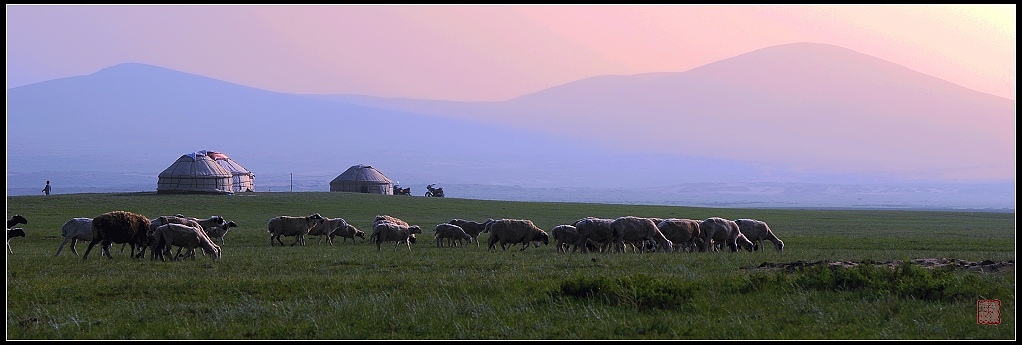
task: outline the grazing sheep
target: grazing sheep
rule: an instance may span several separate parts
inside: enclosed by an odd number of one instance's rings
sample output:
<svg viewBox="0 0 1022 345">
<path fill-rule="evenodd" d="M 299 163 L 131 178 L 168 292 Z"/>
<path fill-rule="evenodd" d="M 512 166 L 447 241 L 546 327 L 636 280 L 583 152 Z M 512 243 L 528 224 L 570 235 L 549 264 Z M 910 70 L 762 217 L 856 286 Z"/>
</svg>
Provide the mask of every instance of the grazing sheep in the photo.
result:
<svg viewBox="0 0 1022 345">
<path fill-rule="evenodd" d="M 72 252 L 77 255 L 76 245 L 79 240 L 84 241 L 91 241 L 93 236 L 92 227 L 93 218 L 79 217 L 71 219 L 64 224 L 61 229 L 61 234 L 64 239 L 57 249 L 55 256 L 58 256 L 66 244 L 70 243 L 70 247 Z"/>
<path fill-rule="evenodd" d="M 758 250 L 763 247 L 764 240 L 772 242 L 778 252 L 783 251 L 784 242 L 778 239 L 766 223 L 762 221 L 753 219 L 737 219 L 735 221 L 741 232 L 747 239 L 753 243 L 753 249 Z"/>
<path fill-rule="evenodd" d="M 495 251 L 495 246 L 498 242 L 503 250 L 507 250 L 508 245 L 513 246 L 517 244 L 522 244 L 520 251 L 526 250 L 531 242 L 537 249 L 540 241 L 545 245 L 549 245 L 549 237 L 547 233 L 533 224 L 532 220 L 503 219 L 494 221 L 490 227 L 490 236 L 488 242 L 488 250 Z"/>
<path fill-rule="evenodd" d="M 572 225 L 558 225 L 551 229 L 551 234 L 554 240 L 557 252 L 567 252 L 570 245 L 574 244 L 578 240 L 579 234 L 578 229 Z"/>
<path fill-rule="evenodd" d="M 150 245 L 142 247 L 136 257 L 143 257 L 147 246 L 148 248 L 159 239 L 155 236 L 155 230 L 162 225 L 171 224 L 177 224 L 184 225 L 201 229 L 205 232 L 207 231 L 199 222 L 198 218 L 188 217 L 179 214 L 172 216 L 161 216 L 156 218 L 151 221 L 149 229 L 147 233 L 147 241 Z M 155 251 L 151 251 L 151 259 L 163 254 Z M 180 256 L 184 248 L 179 246 L 175 256 Z M 207 219 L 207 224 L 214 224 L 218 222 L 212 218 Z"/>
<path fill-rule="evenodd" d="M 395 245 L 394 250 L 396 251 L 398 244 L 405 242 L 410 252 L 411 250 L 411 244 L 415 242 L 415 234 L 421 234 L 421 228 L 416 225 L 409 226 L 396 223 L 390 221 L 382 220 L 374 223 L 373 232 L 370 237 L 370 241 L 376 244 L 380 252 L 383 242 L 395 241 Z"/>
<path fill-rule="evenodd" d="M 658 227 L 665 237 L 676 245 L 676 251 L 702 251 L 703 243 L 701 239 L 701 235 L 699 226 L 700 222 L 696 220 L 689 219 L 669 218 L 659 222 Z"/>
<path fill-rule="evenodd" d="M 192 257 L 192 261 L 196 259 L 195 248 L 201 248 L 206 255 L 211 257 L 214 261 L 221 258 L 221 248 L 215 244 L 201 228 L 173 223 L 169 223 L 160 226 L 155 230 L 154 235 L 156 239 L 152 250 L 154 254 L 164 260 L 168 257 L 172 260 L 176 260 L 177 256 L 171 256 L 171 246 L 178 246 L 182 248 L 188 248 L 183 257 L 184 258 Z"/>
<path fill-rule="evenodd" d="M 467 233 L 464 229 L 457 225 L 446 223 L 436 224 L 435 230 L 434 228 L 436 245 L 438 248 L 442 247 L 444 240 L 447 240 L 449 247 L 453 247 L 456 241 L 466 240 L 470 242 L 472 241 L 472 236 Z"/>
<path fill-rule="evenodd" d="M 332 246 L 333 244 L 334 232 L 341 227 L 346 227 L 347 225 L 346 221 L 341 218 L 326 218 L 322 223 L 318 224 L 311 229 L 307 235 L 312 236 L 318 236 L 318 243 L 322 243 L 323 238 L 327 237 L 327 244 Z"/>
<path fill-rule="evenodd" d="M 13 253 L 9 241 L 11 238 L 18 237 L 25 237 L 26 235 L 23 229 L 21 228 L 15 228 L 11 229 L 7 229 L 7 248 L 9 252 L 9 253 Z"/>
<path fill-rule="evenodd" d="M 491 222 L 493 222 L 493 218 L 489 219 L 485 222 L 481 223 L 473 221 L 455 218 L 450 220 L 448 224 L 456 225 L 462 228 L 470 237 L 469 243 L 474 242 L 478 248 L 479 245 L 478 236 L 486 230 L 486 225 Z"/>
<path fill-rule="evenodd" d="M 147 233 L 151 223 L 149 219 L 142 215 L 126 211 L 113 211 L 98 216 L 94 218 L 92 223 L 93 237 L 86 251 L 83 255 L 83 261 L 86 260 L 93 247 L 98 243 L 102 243 L 101 248 L 101 254 L 111 259 L 112 257 L 110 250 L 111 243 L 128 243 L 131 247 L 133 257 L 136 248 L 143 249 L 147 241 Z"/>
<path fill-rule="evenodd" d="M 388 215 L 377 215 L 373 222 L 374 226 L 377 222 L 386 221 L 388 221 L 396 224 L 405 226 L 409 226 L 410 225 L 406 222 L 402 220 L 392 216 Z"/>
<path fill-rule="evenodd" d="M 332 238 L 338 236 L 343 238 L 342 243 L 346 242 L 347 239 L 352 239 L 353 243 L 355 243 L 355 237 L 365 240 L 365 236 L 364 232 L 358 229 L 354 226 L 346 223 L 345 226 L 337 228 L 330 236 L 331 238 L 331 243 L 334 242 Z"/>
<path fill-rule="evenodd" d="M 652 219 L 633 216 L 624 216 L 615 219 L 611 224 L 614 241 L 619 249 L 623 252 L 625 242 L 640 243 L 644 243 L 650 241 L 654 242 L 659 246 L 668 252 L 674 251 L 673 244 L 670 240 L 666 239 Z M 645 246 L 641 246 L 640 251 L 645 250 Z"/>
<path fill-rule="evenodd" d="M 26 218 L 19 214 L 17 214 L 8 219 L 7 222 L 7 229 L 10 229 L 19 224 L 23 224 L 27 225 L 28 221 Z"/>
<path fill-rule="evenodd" d="M 267 227 L 270 234 L 270 243 L 272 247 L 275 240 L 282 246 L 284 245 L 280 238 L 282 236 L 295 236 L 296 238 L 291 246 L 298 244 L 305 245 L 304 237 L 313 227 L 326 221 L 320 214 L 316 213 L 305 217 L 283 216 L 275 217 L 269 220 Z"/>
<path fill-rule="evenodd" d="M 574 243 L 573 252 L 580 248 L 585 252 L 589 252 L 588 242 L 591 241 L 598 246 L 600 252 L 604 252 L 614 240 L 612 224 L 615 219 L 608 219 L 593 217 L 587 217 L 577 221 L 573 224 L 577 229 L 579 233 L 578 240 Z"/>
<path fill-rule="evenodd" d="M 222 245 L 226 244 L 224 243 L 224 237 L 231 227 L 237 227 L 237 224 L 233 221 L 229 221 L 222 226 L 215 226 L 208 229 L 204 229 L 209 237 L 214 240 L 219 239 Z"/>
<path fill-rule="evenodd" d="M 711 217 L 702 221 L 699 226 L 703 243 L 702 251 L 718 251 L 721 246 L 725 245 L 733 252 L 737 252 L 740 247 L 752 252 L 752 244 L 746 237 L 742 235 L 738 226 L 734 221 L 718 217 Z"/>
</svg>

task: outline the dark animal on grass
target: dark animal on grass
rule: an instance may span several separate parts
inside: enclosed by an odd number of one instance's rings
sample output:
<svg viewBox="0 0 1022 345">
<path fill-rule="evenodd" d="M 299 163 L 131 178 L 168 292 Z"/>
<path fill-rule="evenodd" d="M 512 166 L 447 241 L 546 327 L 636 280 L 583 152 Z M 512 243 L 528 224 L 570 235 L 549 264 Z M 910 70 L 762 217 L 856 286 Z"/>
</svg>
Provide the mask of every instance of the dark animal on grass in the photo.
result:
<svg viewBox="0 0 1022 345">
<path fill-rule="evenodd" d="M 19 224 L 26 224 L 27 226 L 28 220 L 20 214 L 16 214 L 9 219 L 7 221 L 7 229 L 10 229 Z"/>
<path fill-rule="evenodd" d="M 270 240 L 271 247 L 276 240 L 282 247 L 284 245 L 280 238 L 282 236 L 292 236 L 296 237 L 295 241 L 290 246 L 295 246 L 296 244 L 305 245 L 304 237 L 313 227 L 326 221 L 320 214 L 316 213 L 306 217 L 284 216 L 279 216 L 271 219 L 267 224 L 268 231 L 271 235 Z"/>
<path fill-rule="evenodd" d="M 83 261 L 87 259 L 88 255 L 96 244 L 101 244 L 101 255 L 105 256 L 111 259 L 113 258 L 110 252 L 111 243 L 126 243 L 130 245 L 132 250 L 132 257 L 135 253 L 135 249 L 143 249 L 148 241 L 147 235 L 151 222 L 149 219 L 142 215 L 126 211 L 113 211 L 98 216 L 94 218 L 92 223 L 93 237 L 83 256 Z"/>
<path fill-rule="evenodd" d="M 507 250 L 508 246 L 513 246 L 517 244 L 522 244 L 520 251 L 525 251 L 531 243 L 538 248 L 540 241 L 545 245 L 549 245 L 549 235 L 543 230 L 534 225 L 531 220 L 509 219 L 502 219 L 494 221 L 490 227 L 490 236 L 488 242 L 488 251 L 495 251 L 495 246 L 499 243 L 503 250 Z"/>
<path fill-rule="evenodd" d="M 57 249 L 55 256 L 58 256 L 66 244 L 70 243 L 70 247 L 72 252 L 77 255 L 76 245 L 78 241 L 91 241 L 93 236 L 92 225 L 93 218 L 81 217 L 77 217 L 69 220 L 61 227 L 61 234 L 64 239 Z"/>
<path fill-rule="evenodd" d="M 7 232 L 7 248 L 9 252 L 10 253 L 14 253 L 13 252 L 10 245 L 10 239 L 16 237 L 25 237 L 26 235 L 23 229 L 21 228 L 14 228 L 12 229 L 8 229 Z"/>
</svg>

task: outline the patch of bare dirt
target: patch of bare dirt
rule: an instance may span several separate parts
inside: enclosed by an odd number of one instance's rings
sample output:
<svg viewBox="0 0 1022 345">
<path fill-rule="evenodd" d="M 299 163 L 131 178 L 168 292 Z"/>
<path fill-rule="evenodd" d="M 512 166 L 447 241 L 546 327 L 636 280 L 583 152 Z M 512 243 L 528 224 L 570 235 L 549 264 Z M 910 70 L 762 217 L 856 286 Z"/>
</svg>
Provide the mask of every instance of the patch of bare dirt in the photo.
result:
<svg viewBox="0 0 1022 345">
<path fill-rule="evenodd" d="M 972 262 L 964 260 L 947 258 L 926 258 L 922 259 L 913 259 L 908 263 L 919 265 L 927 268 L 950 267 L 954 269 L 964 269 L 972 271 L 985 272 L 994 272 L 1006 269 L 1013 269 L 1015 263 L 1011 260 L 1005 261 L 998 261 L 986 260 L 978 262 Z M 784 270 L 789 272 L 793 272 L 802 269 L 818 266 L 825 265 L 833 267 L 839 266 L 848 268 L 868 264 L 887 267 L 893 269 L 902 264 L 902 260 L 880 261 L 863 261 L 859 262 L 851 261 L 824 261 L 808 262 L 799 260 L 791 263 L 773 263 L 765 262 L 755 267 L 744 267 L 744 269 L 757 270 Z"/>
</svg>

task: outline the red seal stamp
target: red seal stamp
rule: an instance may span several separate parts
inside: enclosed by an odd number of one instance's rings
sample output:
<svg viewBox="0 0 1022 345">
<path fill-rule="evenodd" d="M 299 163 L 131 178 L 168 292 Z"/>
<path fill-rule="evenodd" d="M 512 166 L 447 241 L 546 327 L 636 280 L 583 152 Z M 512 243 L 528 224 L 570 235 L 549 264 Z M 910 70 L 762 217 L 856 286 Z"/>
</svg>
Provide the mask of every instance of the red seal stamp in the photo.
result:
<svg viewBox="0 0 1022 345">
<path fill-rule="evenodd" d="M 977 300 L 977 324 L 1000 324 L 1000 300 Z"/>
</svg>

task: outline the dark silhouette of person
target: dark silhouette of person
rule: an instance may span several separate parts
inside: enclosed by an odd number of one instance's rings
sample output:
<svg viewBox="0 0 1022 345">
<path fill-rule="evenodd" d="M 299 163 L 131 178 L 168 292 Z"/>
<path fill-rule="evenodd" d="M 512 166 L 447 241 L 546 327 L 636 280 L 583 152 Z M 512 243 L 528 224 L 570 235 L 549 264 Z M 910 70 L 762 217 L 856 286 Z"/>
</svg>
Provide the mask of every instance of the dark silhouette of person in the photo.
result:
<svg viewBox="0 0 1022 345">
<path fill-rule="evenodd" d="M 50 195 L 51 189 L 50 181 L 46 181 L 46 185 L 45 186 L 42 190 L 45 194 L 46 195 Z"/>
</svg>

